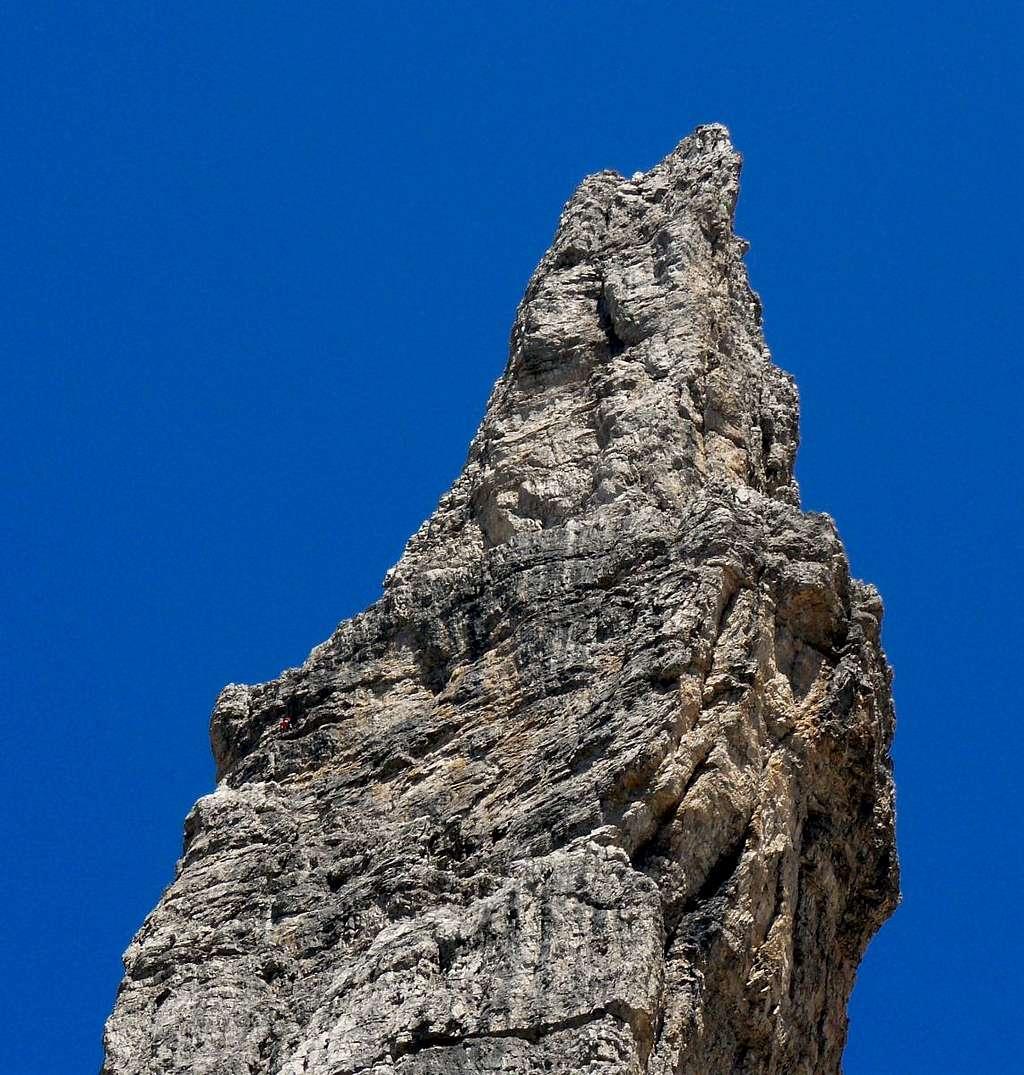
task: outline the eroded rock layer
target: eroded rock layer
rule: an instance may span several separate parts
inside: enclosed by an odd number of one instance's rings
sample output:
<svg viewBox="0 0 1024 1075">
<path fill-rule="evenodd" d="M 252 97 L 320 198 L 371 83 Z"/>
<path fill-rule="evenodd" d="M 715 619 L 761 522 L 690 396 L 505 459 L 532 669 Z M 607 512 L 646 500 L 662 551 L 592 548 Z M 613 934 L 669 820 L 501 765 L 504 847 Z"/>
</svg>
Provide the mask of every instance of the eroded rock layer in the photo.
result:
<svg viewBox="0 0 1024 1075">
<path fill-rule="evenodd" d="M 310 1075 L 594 1072 L 601 1075 L 837 1072 L 846 1035 L 846 1006 L 861 953 L 898 898 L 892 810 L 890 673 L 878 641 L 882 606 L 875 589 L 852 579 L 831 518 L 800 511 L 793 472 L 799 408 L 791 378 L 772 365 L 732 224 L 740 162 L 723 127 L 701 127 L 652 171 L 626 179 L 610 171 L 587 178 L 566 206 L 553 244 L 533 275 L 515 320 L 507 369 L 495 388 L 463 472 L 388 576 L 383 597 L 273 683 L 224 688 L 210 723 L 220 783 L 189 814 L 177 876 L 125 954 L 126 975 L 106 1031 L 106 1075 L 173 1073 Z"/>
</svg>

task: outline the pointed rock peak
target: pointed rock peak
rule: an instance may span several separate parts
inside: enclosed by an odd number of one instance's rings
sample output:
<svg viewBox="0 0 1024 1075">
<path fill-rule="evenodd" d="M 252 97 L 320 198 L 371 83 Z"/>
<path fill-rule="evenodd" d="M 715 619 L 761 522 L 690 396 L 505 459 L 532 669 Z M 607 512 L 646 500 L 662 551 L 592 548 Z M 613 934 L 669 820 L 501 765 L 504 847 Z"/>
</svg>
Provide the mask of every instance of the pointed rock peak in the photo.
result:
<svg viewBox="0 0 1024 1075">
<path fill-rule="evenodd" d="M 797 1072 L 839 1075 L 853 977 L 865 946 L 898 899 L 890 752 L 893 718 L 889 670 L 878 641 L 882 608 L 876 591 L 852 579 L 831 520 L 799 511 L 792 477 L 797 401 L 790 380 L 770 363 L 731 219 L 739 161 L 722 127 L 704 127 L 641 177 L 602 173 L 581 184 L 517 311 L 509 358 L 461 475 L 408 547 L 382 598 L 314 649 L 305 664 L 266 684 L 224 688 L 210 722 L 220 784 L 190 811 L 176 877 L 127 950 L 124 980 L 106 1030 L 104 1075 L 238 1075 L 550 1073 Z"/>
<path fill-rule="evenodd" d="M 798 499 L 793 473 L 799 409 L 791 378 L 773 365 L 761 332 L 760 304 L 749 285 L 743 259 L 747 244 L 732 233 L 740 161 L 723 126 L 699 127 L 656 167 L 629 180 L 610 170 L 585 178 L 564 209 L 553 244 L 531 277 L 512 329 L 509 364 L 495 389 L 463 475 L 411 543 L 400 568 L 468 559 L 518 536 L 576 523 L 633 518 L 646 511 L 677 514 L 709 483 L 723 483 L 792 504 Z"/>
<path fill-rule="evenodd" d="M 701 198 L 722 203 L 729 215 L 729 226 L 738 193 L 742 158 L 733 146 L 727 128 L 718 123 L 699 127 L 679 143 L 672 152 L 646 172 L 636 172 L 628 179 L 613 170 L 605 170 L 586 177 L 566 203 L 552 247 L 554 257 L 570 261 L 584 254 L 590 247 L 586 240 L 604 231 L 597 225 L 609 215 L 617 199 L 639 198 L 651 202 L 660 202 L 674 191 L 684 192 L 691 203 Z"/>
</svg>

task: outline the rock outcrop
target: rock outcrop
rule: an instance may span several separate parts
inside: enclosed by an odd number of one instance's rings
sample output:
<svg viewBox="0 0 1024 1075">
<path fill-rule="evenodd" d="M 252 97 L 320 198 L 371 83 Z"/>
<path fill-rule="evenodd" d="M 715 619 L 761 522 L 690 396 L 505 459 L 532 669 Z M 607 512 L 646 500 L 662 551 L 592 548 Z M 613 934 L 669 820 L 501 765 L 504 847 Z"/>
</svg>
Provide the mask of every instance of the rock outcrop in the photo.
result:
<svg viewBox="0 0 1024 1075">
<path fill-rule="evenodd" d="M 594 174 L 574 194 L 517 312 L 506 371 L 497 384 L 463 472 L 387 577 L 383 596 L 275 682 L 223 689 L 210 722 L 219 785 L 190 811 L 175 879 L 126 952 L 126 974 L 106 1030 L 106 1075 L 172 1073 L 308 1075 L 526 1073 L 823 1075 L 839 1071 L 854 973 L 867 943 L 899 898 L 889 748 L 893 725 L 889 670 L 879 643 L 882 604 L 875 589 L 853 579 L 831 518 L 800 511 L 793 473 L 799 410 L 793 381 L 772 364 L 732 223 L 741 161 L 722 126 L 700 127 L 648 174 Z"/>
</svg>

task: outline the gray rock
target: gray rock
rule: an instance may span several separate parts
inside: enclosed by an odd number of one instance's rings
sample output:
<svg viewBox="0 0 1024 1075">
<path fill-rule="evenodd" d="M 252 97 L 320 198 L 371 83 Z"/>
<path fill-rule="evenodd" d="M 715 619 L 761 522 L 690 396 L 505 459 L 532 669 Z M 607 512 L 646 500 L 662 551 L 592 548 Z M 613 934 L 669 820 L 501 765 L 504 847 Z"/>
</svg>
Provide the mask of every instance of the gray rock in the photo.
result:
<svg viewBox="0 0 1024 1075">
<path fill-rule="evenodd" d="M 865 946 L 899 898 L 889 749 L 893 723 L 889 670 L 878 642 L 882 605 L 875 589 L 852 579 L 831 518 L 800 511 L 793 471 L 799 410 L 792 380 L 772 364 L 733 226 L 740 160 L 722 126 L 700 127 L 658 166 L 629 180 L 609 171 L 587 178 L 566 205 L 554 243 L 532 277 L 513 326 L 508 368 L 496 386 L 463 472 L 387 577 L 384 595 L 274 683 L 224 688 L 210 722 L 219 786 L 190 812 L 176 877 L 127 950 L 125 978 L 106 1029 L 106 1075 L 169 1073 L 312 1075 L 502 1073 L 838 1073 L 850 990 Z"/>
</svg>

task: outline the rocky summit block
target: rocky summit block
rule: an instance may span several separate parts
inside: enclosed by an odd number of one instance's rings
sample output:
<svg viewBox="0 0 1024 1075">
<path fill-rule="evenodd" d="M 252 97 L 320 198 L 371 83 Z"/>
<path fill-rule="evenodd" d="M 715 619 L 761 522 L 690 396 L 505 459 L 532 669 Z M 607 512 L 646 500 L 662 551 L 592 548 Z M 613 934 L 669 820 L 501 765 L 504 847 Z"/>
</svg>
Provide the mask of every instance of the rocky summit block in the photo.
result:
<svg viewBox="0 0 1024 1075">
<path fill-rule="evenodd" d="M 732 223 L 741 161 L 722 126 L 700 127 L 653 169 L 628 179 L 609 171 L 587 178 L 566 205 L 554 242 L 531 278 L 512 330 L 510 357 L 460 476 L 387 576 L 383 597 L 313 650 L 304 665 L 265 685 L 225 687 L 210 722 L 219 786 L 190 812 L 176 877 L 125 953 L 125 977 L 106 1029 L 104 1075 L 299 1075 L 527 1073 L 824 1075 L 839 1071 L 854 973 L 868 941 L 898 901 L 891 767 L 891 675 L 878 641 L 882 606 L 875 589 L 853 579 L 831 518 L 801 511 L 793 476 L 799 410 L 792 380 L 772 364 Z"/>
</svg>

